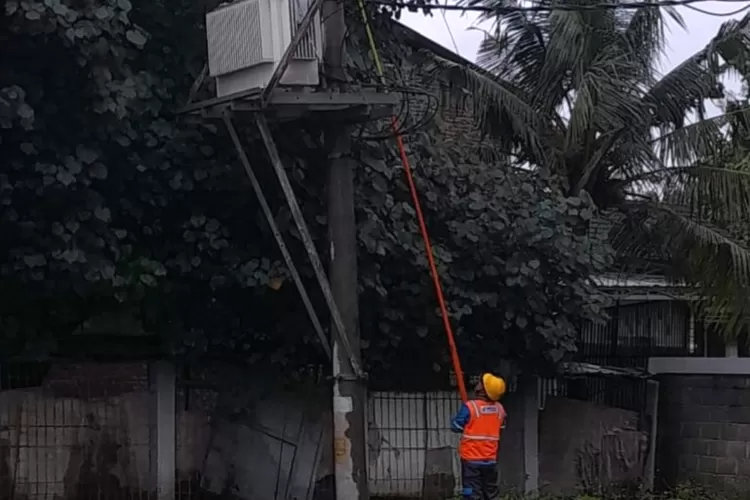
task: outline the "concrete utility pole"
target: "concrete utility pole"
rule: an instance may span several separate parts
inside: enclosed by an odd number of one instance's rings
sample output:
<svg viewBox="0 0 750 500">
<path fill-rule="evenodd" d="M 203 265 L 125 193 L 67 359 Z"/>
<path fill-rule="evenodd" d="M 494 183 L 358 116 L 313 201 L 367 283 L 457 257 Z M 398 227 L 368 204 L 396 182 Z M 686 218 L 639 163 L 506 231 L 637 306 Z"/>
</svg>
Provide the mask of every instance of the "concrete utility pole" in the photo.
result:
<svg viewBox="0 0 750 500">
<path fill-rule="evenodd" d="M 354 209 L 354 166 L 349 156 L 351 149 L 350 131 L 348 127 L 332 125 L 325 132 L 325 141 L 329 151 L 328 206 L 328 218 L 330 245 L 330 279 L 333 296 L 341 315 L 345 331 L 341 333 L 348 337 L 352 348 L 358 355 L 360 351 L 358 297 L 356 224 Z M 336 494 L 337 500 L 368 500 L 366 433 L 366 388 L 363 380 L 358 380 L 348 358 L 339 345 L 334 341 L 333 352 L 333 374 L 334 378 L 333 401 L 334 449 Z M 327 0 L 322 4 L 321 15 L 325 23 L 324 70 L 329 86 L 346 90 L 346 75 L 343 64 L 346 27 L 343 1 Z"/>
</svg>

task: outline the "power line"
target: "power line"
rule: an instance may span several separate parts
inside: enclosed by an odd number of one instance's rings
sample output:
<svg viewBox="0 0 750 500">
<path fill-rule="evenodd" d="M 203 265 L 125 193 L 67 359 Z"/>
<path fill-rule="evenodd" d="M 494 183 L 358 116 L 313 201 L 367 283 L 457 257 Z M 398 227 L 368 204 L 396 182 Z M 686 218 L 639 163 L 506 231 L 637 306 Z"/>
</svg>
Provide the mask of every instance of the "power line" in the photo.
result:
<svg viewBox="0 0 750 500">
<path fill-rule="evenodd" d="M 367 0 L 368 3 L 399 8 L 418 8 L 465 12 L 469 11 L 499 14 L 523 12 L 581 11 L 600 10 L 615 10 L 619 9 L 630 10 L 651 7 L 690 6 L 691 4 L 709 1 L 720 1 L 724 3 L 741 3 L 746 4 L 748 0 L 664 0 L 657 2 L 608 3 L 585 5 L 567 5 L 516 7 L 489 7 L 477 5 L 464 5 L 430 4 L 419 6 L 399 0 Z M 747 5 L 736 12 L 739 13 L 749 7 Z"/>
<path fill-rule="evenodd" d="M 460 55 L 460 52 L 456 41 L 449 23 L 446 16 L 446 11 L 442 9 L 441 13 L 444 23 L 449 35 L 453 45 L 455 52 Z"/>
<path fill-rule="evenodd" d="M 690 5 L 686 5 L 685 7 L 703 14 L 712 16 L 717 17 L 729 17 L 734 16 L 743 12 L 750 9 L 750 2 L 749 4 L 733 11 L 723 13 L 710 11 Z"/>
</svg>

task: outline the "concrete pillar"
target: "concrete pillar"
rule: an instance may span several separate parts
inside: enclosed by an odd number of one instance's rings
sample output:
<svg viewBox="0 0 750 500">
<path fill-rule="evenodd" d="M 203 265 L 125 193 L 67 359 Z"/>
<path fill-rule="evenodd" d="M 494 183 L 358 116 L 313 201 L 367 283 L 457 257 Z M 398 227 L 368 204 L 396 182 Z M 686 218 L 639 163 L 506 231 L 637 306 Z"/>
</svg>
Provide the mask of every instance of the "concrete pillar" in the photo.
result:
<svg viewBox="0 0 750 500">
<path fill-rule="evenodd" d="M 647 490 L 652 490 L 654 486 L 656 465 L 656 452 L 658 425 L 659 386 L 659 382 L 655 380 L 648 380 L 646 390 L 646 402 L 645 413 L 650 423 L 648 453 L 644 481 L 644 485 Z"/>
<path fill-rule="evenodd" d="M 738 345 L 736 340 L 731 340 L 726 342 L 725 347 L 725 357 L 731 358 L 735 358 L 739 356 L 738 353 Z"/>
<path fill-rule="evenodd" d="M 176 464 L 176 381 L 175 368 L 172 363 L 164 361 L 152 362 L 149 367 L 149 381 L 152 398 L 151 419 L 150 453 L 152 474 L 154 481 L 154 487 L 158 500 L 174 500 L 175 490 Z"/>
<path fill-rule="evenodd" d="M 539 421 L 539 378 L 533 377 L 522 381 L 521 387 L 523 402 L 524 435 L 523 439 L 524 447 L 524 469 L 525 473 L 524 490 L 526 494 L 536 493 L 539 488 L 539 445 L 538 441 Z"/>
</svg>

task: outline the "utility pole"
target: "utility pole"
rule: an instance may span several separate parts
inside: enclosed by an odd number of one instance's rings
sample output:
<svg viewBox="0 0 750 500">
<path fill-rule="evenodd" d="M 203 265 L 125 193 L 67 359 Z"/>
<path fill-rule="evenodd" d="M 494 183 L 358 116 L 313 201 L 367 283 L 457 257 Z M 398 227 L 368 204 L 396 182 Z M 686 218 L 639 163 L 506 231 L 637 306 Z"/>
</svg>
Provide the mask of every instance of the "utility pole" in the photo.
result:
<svg viewBox="0 0 750 500">
<path fill-rule="evenodd" d="M 335 125 L 325 130 L 325 142 L 329 152 L 328 191 L 328 215 L 330 268 L 329 273 L 333 298 L 340 312 L 345 330 L 342 334 L 348 337 L 352 349 L 359 359 L 360 346 L 359 331 L 356 224 L 354 208 L 354 166 L 349 155 L 351 150 L 351 132 L 348 127 Z M 364 380 L 358 379 L 350 362 L 340 345 L 334 341 L 333 350 L 333 425 L 336 495 L 337 500 L 368 500 L 366 432 L 366 414 L 367 394 Z M 342 91 L 346 90 L 346 74 L 343 63 L 346 26 L 343 0 L 324 0 L 321 15 L 324 21 L 324 70 L 329 87 L 337 87 Z"/>
</svg>

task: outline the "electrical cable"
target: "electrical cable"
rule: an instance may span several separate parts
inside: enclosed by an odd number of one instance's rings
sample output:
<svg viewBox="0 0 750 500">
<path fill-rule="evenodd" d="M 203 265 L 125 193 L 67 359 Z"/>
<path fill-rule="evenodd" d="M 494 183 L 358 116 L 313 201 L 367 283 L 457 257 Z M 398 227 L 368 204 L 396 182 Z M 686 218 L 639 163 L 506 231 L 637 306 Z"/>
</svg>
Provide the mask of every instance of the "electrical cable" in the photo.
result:
<svg viewBox="0 0 750 500">
<path fill-rule="evenodd" d="M 420 7 L 428 10 L 435 9 L 450 11 L 460 11 L 464 12 L 471 11 L 495 14 L 526 12 L 580 11 L 603 10 L 630 10 L 648 7 L 660 7 L 683 6 L 710 1 L 719 1 L 723 3 L 746 3 L 747 0 L 664 0 L 657 2 L 650 1 L 627 3 L 606 3 L 587 5 L 567 5 L 516 7 L 488 7 L 477 5 L 428 4 Z M 415 8 L 411 3 L 398 0 L 366 0 L 372 4 L 400 8 Z"/>
<path fill-rule="evenodd" d="M 400 125 L 398 131 L 394 131 L 391 125 L 391 131 L 386 133 L 375 135 L 364 134 L 362 130 L 358 136 L 361 139 L 371 141 L 389 140 L 394 138 L 397 133 L 403 137 L 423 128 L 430 123 L 437 114 L 439 109 L 439 99 L 434 95 L 420 89 L 393 87 L 388 87 L 389 91 L 399 92 L 403 94 L 418 94 L 428 99 L 428 110 L 422 116 L 420 120 L 407 127 L 400 126 L 409 122 L 409 99 L 407 98 L 402 101 L 401 109 L 397 115 L 397 121 Z"/>
<path fill-rule="evenodd" d="M 685 7 L 703 14 L 712 16 L 717 17 L 729 17 L 734 16 L 743 12 L 750 9 L 750 2 L 749 4 L 736 10 L 724 13 L 714 12 L 706 10 L 690 5 L 685 5 Z"/>
<path fill-rule="evenodd" d="M 399 124 L 395 115 L 390 119 L 400 157 L 416 214 L 425 249 L 430 272 L 434 286 L 440 311 L 448 342 L 451 358 L 460 396 L 463 401 L 467 401 L 468 397 L 458 352 L 439 276 L 434 258 L 431 244 L 409 160 L 402 137 L 399 132 Z M 386 85 L 383 67 L 376 44 L 365 5 L 364 0 L 357 0 L 362 18 L 376 71 L 382 84 Z"/>
<path fill-rule="evenodd" d="M 441 10 L 441 13 L 444 23 L 449 35 L 453 45 L 455 52 L 460 55 L 460 52 L 458 48 L 456 40 L 453 34 L 449 23 L 448 22 L 445 10 Z M 445 4 L 447 4 L 447 0 L 446 0 Z"/>
</svg>

